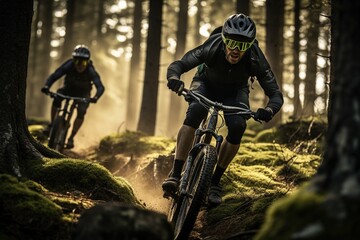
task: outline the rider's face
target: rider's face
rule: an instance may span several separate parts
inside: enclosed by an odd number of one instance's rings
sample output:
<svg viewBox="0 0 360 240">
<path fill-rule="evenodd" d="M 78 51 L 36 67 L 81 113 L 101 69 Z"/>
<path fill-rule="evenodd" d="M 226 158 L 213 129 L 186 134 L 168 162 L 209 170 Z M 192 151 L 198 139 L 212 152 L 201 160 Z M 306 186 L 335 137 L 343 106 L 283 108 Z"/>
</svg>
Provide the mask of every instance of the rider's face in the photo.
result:
<svg viewBox="0 0 360 240">
<path fill-rule="evenodd" d="M 75 59 L 73 60 L 76 70 L 80 73 L 84 71 L 85 71 L 86 68 L 88 64 L 89 60 L 85 59 Z"/>
<path fill-rule="evenodd" d="M 237 48 L 233 49 L 233 50 L 227 47 L 225 49 L 226 56 L 226 60 L 231 64 L 235 64 L 239 62 L 244 55 L 245 53 L 245 51 L 239 51 L 239 49 Z"/>
</svg>

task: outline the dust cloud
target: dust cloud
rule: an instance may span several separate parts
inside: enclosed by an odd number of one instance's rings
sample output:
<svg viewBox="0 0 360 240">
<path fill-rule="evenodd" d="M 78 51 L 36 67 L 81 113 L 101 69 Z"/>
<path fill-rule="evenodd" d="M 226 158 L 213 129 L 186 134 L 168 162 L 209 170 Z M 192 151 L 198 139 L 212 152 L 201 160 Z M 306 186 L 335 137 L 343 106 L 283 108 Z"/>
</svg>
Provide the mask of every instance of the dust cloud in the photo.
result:
<svg viewBox="0 0 360 240">
<path fill-rule="evenodd" d="M 135 181 L 129 180 L 129 182 L 133 188 L 136 196 L 144 206 L 148 209 L 159 212 L 165 214 L 167 214 L 169 209 L 170 201 L 170 200 L 163 198 L 163 193 L 161 189 L 161 185 L 157 186 L 154 186 L 154 188 L 150 189 L 146 187 L 149 183 L 147 182 Z"/>
</svg>

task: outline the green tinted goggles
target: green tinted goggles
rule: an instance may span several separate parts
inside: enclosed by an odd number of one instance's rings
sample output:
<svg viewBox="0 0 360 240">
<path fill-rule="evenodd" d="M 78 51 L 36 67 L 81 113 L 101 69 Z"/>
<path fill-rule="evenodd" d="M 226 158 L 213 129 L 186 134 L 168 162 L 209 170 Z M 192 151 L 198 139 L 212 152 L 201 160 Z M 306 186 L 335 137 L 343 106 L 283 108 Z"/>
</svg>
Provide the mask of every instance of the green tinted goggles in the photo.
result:
<svg viewBox="0 0 360 240">
<path fill-rule="evenodd" d="M 242 52 L 245 51 L 251 47 L 255 39 L 253 41 L 249 42 L 243 42 L 234 40 L 226 37 L 222 34 L 222 37 L 223 41 L 227 48 L 234 50 L 235 48 L 239 48 L 237 49 Z"/>
<path fill-rule="evenodd" d="M 75 65 L 86 67 L 88 65 L 89 61 L 86 59 L 74 59 L 73 61 Z"/>
</svg>

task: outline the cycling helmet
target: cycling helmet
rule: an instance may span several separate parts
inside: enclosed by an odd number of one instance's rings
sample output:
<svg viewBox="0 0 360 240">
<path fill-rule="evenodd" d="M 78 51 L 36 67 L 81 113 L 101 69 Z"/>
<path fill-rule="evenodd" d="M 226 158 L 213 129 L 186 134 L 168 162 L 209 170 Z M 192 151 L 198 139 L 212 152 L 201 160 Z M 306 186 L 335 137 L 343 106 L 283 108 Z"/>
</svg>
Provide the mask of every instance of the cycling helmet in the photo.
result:
<svg viewBox="0 0 360 240">
<path fill-rule="evenodd" d="M 252 19 L 244 14 L 239 13 L 241 14 L 234 14 L 229 17 L 225 22 L 222 29 L 222 33 L 223 37 L 229 38 L 234 40 L 247 42 L 251 42 L 255 39 L 256 33 L 256 28 L 255 24 Z"/>
<path fill-rule="evenodd" d="M 90 59 L 90 54 L 91 56 L 89 48 L 85 45 L 81 44 L 82 45 L 77 45 L 74 49 L 72 55 L 75 58 L 79 58 Z"/>
</svg>

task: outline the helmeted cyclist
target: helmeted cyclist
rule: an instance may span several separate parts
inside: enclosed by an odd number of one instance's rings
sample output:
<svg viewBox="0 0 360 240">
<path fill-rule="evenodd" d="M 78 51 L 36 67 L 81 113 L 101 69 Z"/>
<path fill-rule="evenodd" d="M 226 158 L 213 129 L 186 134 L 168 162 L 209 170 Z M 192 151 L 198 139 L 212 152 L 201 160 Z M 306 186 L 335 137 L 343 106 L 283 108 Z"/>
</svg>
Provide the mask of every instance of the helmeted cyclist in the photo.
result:
<svg viewBox="0 0 360 240">
<path fill-rule="evenodd" d="M 48 93 L 54 82 L 55 82 L 64 76 L 64 85 L 56 91 L 59 93 L 69 96 L 75 97 L 90 98 L 90 102 L 96 103 L 104 92 L 104 87 L 98 73 L 95 69 L 91 60 L 90 61 L 91 54 L 89 48 L 81 43 L 75 47 L 72 53 L 72 58 L 66 61 L 49 76 L 41 90 L 44 93 Z M 74 137 L 83 123 L 84 119 L 89 103 L 78 103 L 77 115 L 73 125 L 72 131 L 67 142 L 66 147 L 69 148 L 74 148 Z M 61 107 L 62 99 L 55 97 L 51 109 L 51 120 L 50 127 L 53 122 L 57 109 Z M 95 94 L 91 99 L 91 92 L 93 83 L 97 89 Z"/>
<path fill-rule="evenodd" d="M 250 77 L 256 77 L 269 99 L 265 108 L 259 108 L 255 114 L 255 118 L 267 122 L 279 111 L 283 104 L 283 97 L 269 64 L 259 47 L 256 38 L 256 26 L 251 18 L 241 13 L 232 15 L 224 22 L 221 32 L 213 34 L 201 45 L 187 52 L 181 59 L 170 64 L 167 71 L 168 88 L 180 95 L 185 83 L 179 79 L 182 74 L 198 66 L 198 69 L 191 84 L 190 89 L 199 93 L 214 101 L 221 102 L 226 105 L 242 107 L 241 103 L 249 105 L 249 86 L 248 81 Z M 202 120 L 207 115 L 207 110 L 197 102 L 190 101 L 184 122 L 177 135 L 177 142 L 173 167 L 168 177 L 163 183 L 164 196 L 176 192 L 184 163 L 193 141 L 195 129 L 199 126 Z M 226 169 L 238 151 L 243 134 L 246 128 L 246 117 L 239 115 L 224 115 L 225 120 L 228 130 L 227 135 L 221 147 L 218 162 L 212 177 L 208 198 L 208 205 L 219 205 L 222 201 L 221 197 L 222 191 L 220 180 Z"/>
</svg>

